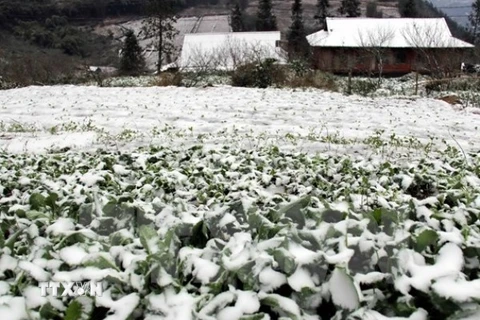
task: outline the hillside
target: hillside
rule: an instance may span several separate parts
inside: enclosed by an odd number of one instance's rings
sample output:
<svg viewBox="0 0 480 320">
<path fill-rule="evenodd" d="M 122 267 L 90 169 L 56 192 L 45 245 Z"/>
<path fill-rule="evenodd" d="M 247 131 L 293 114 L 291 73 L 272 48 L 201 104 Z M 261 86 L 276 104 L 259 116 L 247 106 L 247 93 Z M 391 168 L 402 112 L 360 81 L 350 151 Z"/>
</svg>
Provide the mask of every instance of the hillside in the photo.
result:
<svg viewBox="0 0 480 320">
<path fill-rule="evenodd" d="M 90 0 L 60 0 L 26 1 L 13 0 L 0 2 L 0 36 L 2 43 L 0 50 L 0 73 L 4 78 L 15 77 L 17 83 L 30 76 L 34 78 L 27 84 L 40 83 L 49 83 L 51 66 L 69 66 L 63 69 L 61 78 L 72 78 L 76 68 L 83 65 L 93 65 L 116 66 L 118 62 L 118 50 L 122 43 L 122 27 L 134 28 L 141 36 L 142 1 L 138 0 L 125 1 L 111 0 L 94 1 Z M 229 0 L 185 0 L 179 11 L 179 20 L 177 24 L 179 34 L 175 40 L 176 47 L 180 49 L 184 34 L 192 32 L 229 32 L 228 17 L 230 10 Z M 273 9 L 277 19 L 279 31 L 287 32 L 290 24 L 291 0 L 273 0 Z M 303 0 L 304 18 L 307 32 L 314 32 L 319 29 L 313 18 L 316 12 L 316 0 Z M 245 23 L 250 30 L 254 31 L 258 0 L 245 1 L 246 7 L 244 12 Z M 382 11 L 384 17 L 399 17 L 398 0 L 378 1 L 378 10 Z M 417 0 L 423 17 L 437 17 L 445 15 L 429 3 Z M 156 61 L 151 39 L 140 38 L 141 44 L 145 48 L 148 65 L 152 67 Z M 469 41 L 468 34 L 451 19 L 449 25 L 454 35 Z M 330 16 L 337 16 L 341 0 L 331 0 Z M 35 70 L 26 72 L 28 61 L 34 59 L 45 63 L 30 64 Z M 360 0 L 362 16 L 365 16 L 367 3 L 371 0 Z M 6 62 L 15 60 L 16 70 L 12 73 L 12 64 Z M 56 63 L 68 60 L 72 63 Z"/>
<path fill-rule="evenodd" d="M 181 15 L 186 16 L 218 15 L 229 14 L 229 6 L 221 2 L 217 6 L 200 5 L 182 10 Z M 277 18 L 279 29 L 283 31 L 287 30 L 290 24 L 291 6 L 292 1 L 288 0 L 273 0 L 273 4 L 274 12 Z M 313 18 L 316 12 L 316 0 L 303 0 L 304 14 L 305 21 L 308 28 L 313 30 L 316 28 L 315 23 Z M 397 1 L 378 1 L 378 9 L 383 12 L 384 17 L 400 17 L 397 6 Z M 256 14 L 257 11 L 258 1 L 250 0 L 246 9 L 246 13 L 253 18 Z M 330 0 L 331 7 L 330 10 L 332 16 L 337 16 L 341 0 Z M 360 0 L 361 6 L 362 16 L 365 16 L 365 14 L 367 3 L 371 0 Z"/>
</svg>

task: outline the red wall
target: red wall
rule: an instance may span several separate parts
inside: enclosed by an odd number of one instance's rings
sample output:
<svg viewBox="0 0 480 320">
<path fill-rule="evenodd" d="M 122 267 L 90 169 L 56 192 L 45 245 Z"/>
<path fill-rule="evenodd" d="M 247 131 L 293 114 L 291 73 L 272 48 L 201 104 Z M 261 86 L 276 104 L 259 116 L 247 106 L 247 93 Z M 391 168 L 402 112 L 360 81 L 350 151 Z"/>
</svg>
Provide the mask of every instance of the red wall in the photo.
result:
<svg viewBox="0 0 480 320">
<path fill-rule="evenodd" d="M 383 62 L 382 69 L 382 74 L 404 74 L 409 73 L 417 69 L 423 72 L 428 71 L 433 68 L 460 68 L 460 63 L 465 50 L 440 49 L 429 49 L 428 54 L 425 50 L 421 50 L 410 48 L 403 49 L 385 49 L 381 54 Z M 380 69 L 375 57 L 377 55 L 374 51 L 363 48 L 326 48 L 314 47 L 314 59 L 313 63 L 315 68 L 328 72 L 339 73 L 348 73 L 351 69 L 353 73 L 379 73 Z M 427 62 L 421 59 L 427 54 L 436 57 L 434 67 L 431 62 Z M 401 62 L 396 56 L 403 53 L 404 57 Z"/>
</svg>

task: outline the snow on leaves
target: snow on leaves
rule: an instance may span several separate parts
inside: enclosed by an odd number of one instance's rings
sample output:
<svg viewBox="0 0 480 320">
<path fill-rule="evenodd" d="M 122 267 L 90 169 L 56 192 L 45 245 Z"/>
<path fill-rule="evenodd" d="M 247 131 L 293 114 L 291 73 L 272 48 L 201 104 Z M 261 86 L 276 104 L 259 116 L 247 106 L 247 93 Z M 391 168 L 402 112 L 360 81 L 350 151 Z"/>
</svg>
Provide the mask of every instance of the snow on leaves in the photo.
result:
<svg viewBox="0 0 480 320">
<path fill-rule="evenodd" d="M 109 309 L 108 319 L 265 319 L 284 317 L 292 319 L 357 318 L 387 319 L 390 315 L 403 319 L 445 318 L 479 314 L 472 304 L 478 302 L 480 238 L 479 219 L 480 209 L 479 156 L 471 153 L 469 164 L 464 164 L 460 155 L 444 154 L 438 160 L 421 160 L 411 163 L 373 162 L 345 157 L 319 156 L 311 157 L 301 154 L 282 154 L 277 148 L 249 151 L 224 149 L 208 151 L 196 146 L 188 150 L 146 149 L 130 154 L 100 152 L 96 154 L 0 155 L 0 242 L 1 246 L 0 269 L 1 314 L 18 308 L 17 318 L 52 319 L 58 316 L 68 319 L 85 319 Z M 38 281 L 103 281 L 104 295 L 88 300 L 58 300 L 34 298 Z"/>
</svg>

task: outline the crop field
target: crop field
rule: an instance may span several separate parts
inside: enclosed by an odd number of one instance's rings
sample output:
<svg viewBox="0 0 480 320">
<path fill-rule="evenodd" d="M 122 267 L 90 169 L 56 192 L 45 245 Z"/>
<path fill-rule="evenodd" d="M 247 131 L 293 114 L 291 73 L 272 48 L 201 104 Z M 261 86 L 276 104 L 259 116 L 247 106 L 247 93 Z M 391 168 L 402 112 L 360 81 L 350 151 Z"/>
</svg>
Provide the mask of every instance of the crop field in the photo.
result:
<svg viewBox="0 0 480 320">
<path fill-rule="evenodd" d="M 475 108 L 455 108 L 439 100 L 401 97 L 372 99 L 313 90 L 214 88 L 105 88 L 73 86 L 33 87 L 3 91 L 0 95 L 0 318 L 9 320 L 40 319 L 96 320 L 173 319 L 330 319 L 375 320 L 480 319 L 480 135 L 478 131 L 480 116 Z M 102 283 L 103 293 L 99 296 L 42 295 L 40 282 L 73 282 L 79 286 L 91 280 Z"/>
</svg>

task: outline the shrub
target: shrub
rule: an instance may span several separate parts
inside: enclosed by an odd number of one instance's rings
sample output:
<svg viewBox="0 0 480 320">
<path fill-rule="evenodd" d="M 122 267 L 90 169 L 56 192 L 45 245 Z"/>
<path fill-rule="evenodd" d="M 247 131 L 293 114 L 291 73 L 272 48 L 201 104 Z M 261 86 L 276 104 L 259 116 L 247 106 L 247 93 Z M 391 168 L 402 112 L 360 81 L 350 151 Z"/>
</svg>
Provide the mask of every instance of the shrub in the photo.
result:
<svg viewBox="0 0 480 320">
<path fill-rule="evenodd" d="M 42 47 L 51 48 L 55 46 L 55 37 L 53 33 L 49 31 L 40 30 L 36 30 L 32 33 L 31 37 L 31 41 L 35 44 Z"/>
<path fill-rule="evenodd" d="M 76 78 L 73 60 L 64 56 L 56 54 L 52 55 L 47 55 L 40 53 L 36 53 L 25 56 L 21 55 L 17 56 L 13 56 L 8 59 L 8 64 L 0 65 L 0 72 L 3 76 L 3 80 L 9 87 L 13 87 L 33 85 L 48 85 L 70 83 L 75 83 L 80 79 Z"/>
<path fill-rule="evenodd" d="M 244 87 L 251 87 L 266 88 L 274 84 L 279 85 L 283 82 L 285 78 L 280 67 L 275 64 L 275 59 L 267 59 L 259 63 L 251 63 L 239 66 L 231 75 L 231 82 L 233 86 Z"/>
<path fill-rule="evenodd" d="M 84 55 L 84 50 L 82 48 L 83 44 L 81 39 L 78 37 L 69 35 L 62 39 L 62 40 L 60 44 L 60 47 L 64 52 L 65 53 L 69 55 L 78 55 L 83 57 L 85 54 Z"/>
<path fill-rule="evenodd" d="M 362 80 L 352 80 L 351 83 L 350 93 L 353 94 L 357 94 L 365 97 L 375 92 L 378 88 L 378 84 L 376 81 Z"/>
<path fill-rule="evenodd" d="M 295 59 L 290 63 L 290 67 L 297 77 L 305 76 L 309 70 L 309 66 L 307 61 L 300 59 Z"/>
<path fill-rule="evenodd" d="M 480 80 L 468 79 L 439 79 L 433 80 L 428 81 L 425 85 L 425 89 L 428 95 L 433 92 L 452 91 L 478 91 L 480 88 Z"/>
<path fill-rule="evenodd" d="M 51 18 L 47 18 L 45 21 L 45 25 L 48 29 L 53 30 L 58 27 L 63 27 L 68 25 L 68 21 L 66 17 L 54 15 Z"/>
<path fill-rule="evenodd" d="M 327 90 L 332 91 L 338 91 L 338 85 L 333 75 L 315 70 L 311 70 L 306 72 L 303 76 L 298 76 L 294 74 L 287 79 L 286 85 L 293 88 L 304 87 L 310 87 L 314 88 Z"/>
<path fill-rule="evenodd" d="M 152 86 L 163 86 L 161 87 L 170 86 L 181 86 L 182 84 L 183 77 L 181 73 L 177 72 L 171 73 L 173 72 L 165 72 L 160 74 L 151 81 L 150 84 Z"/>
</svg>

